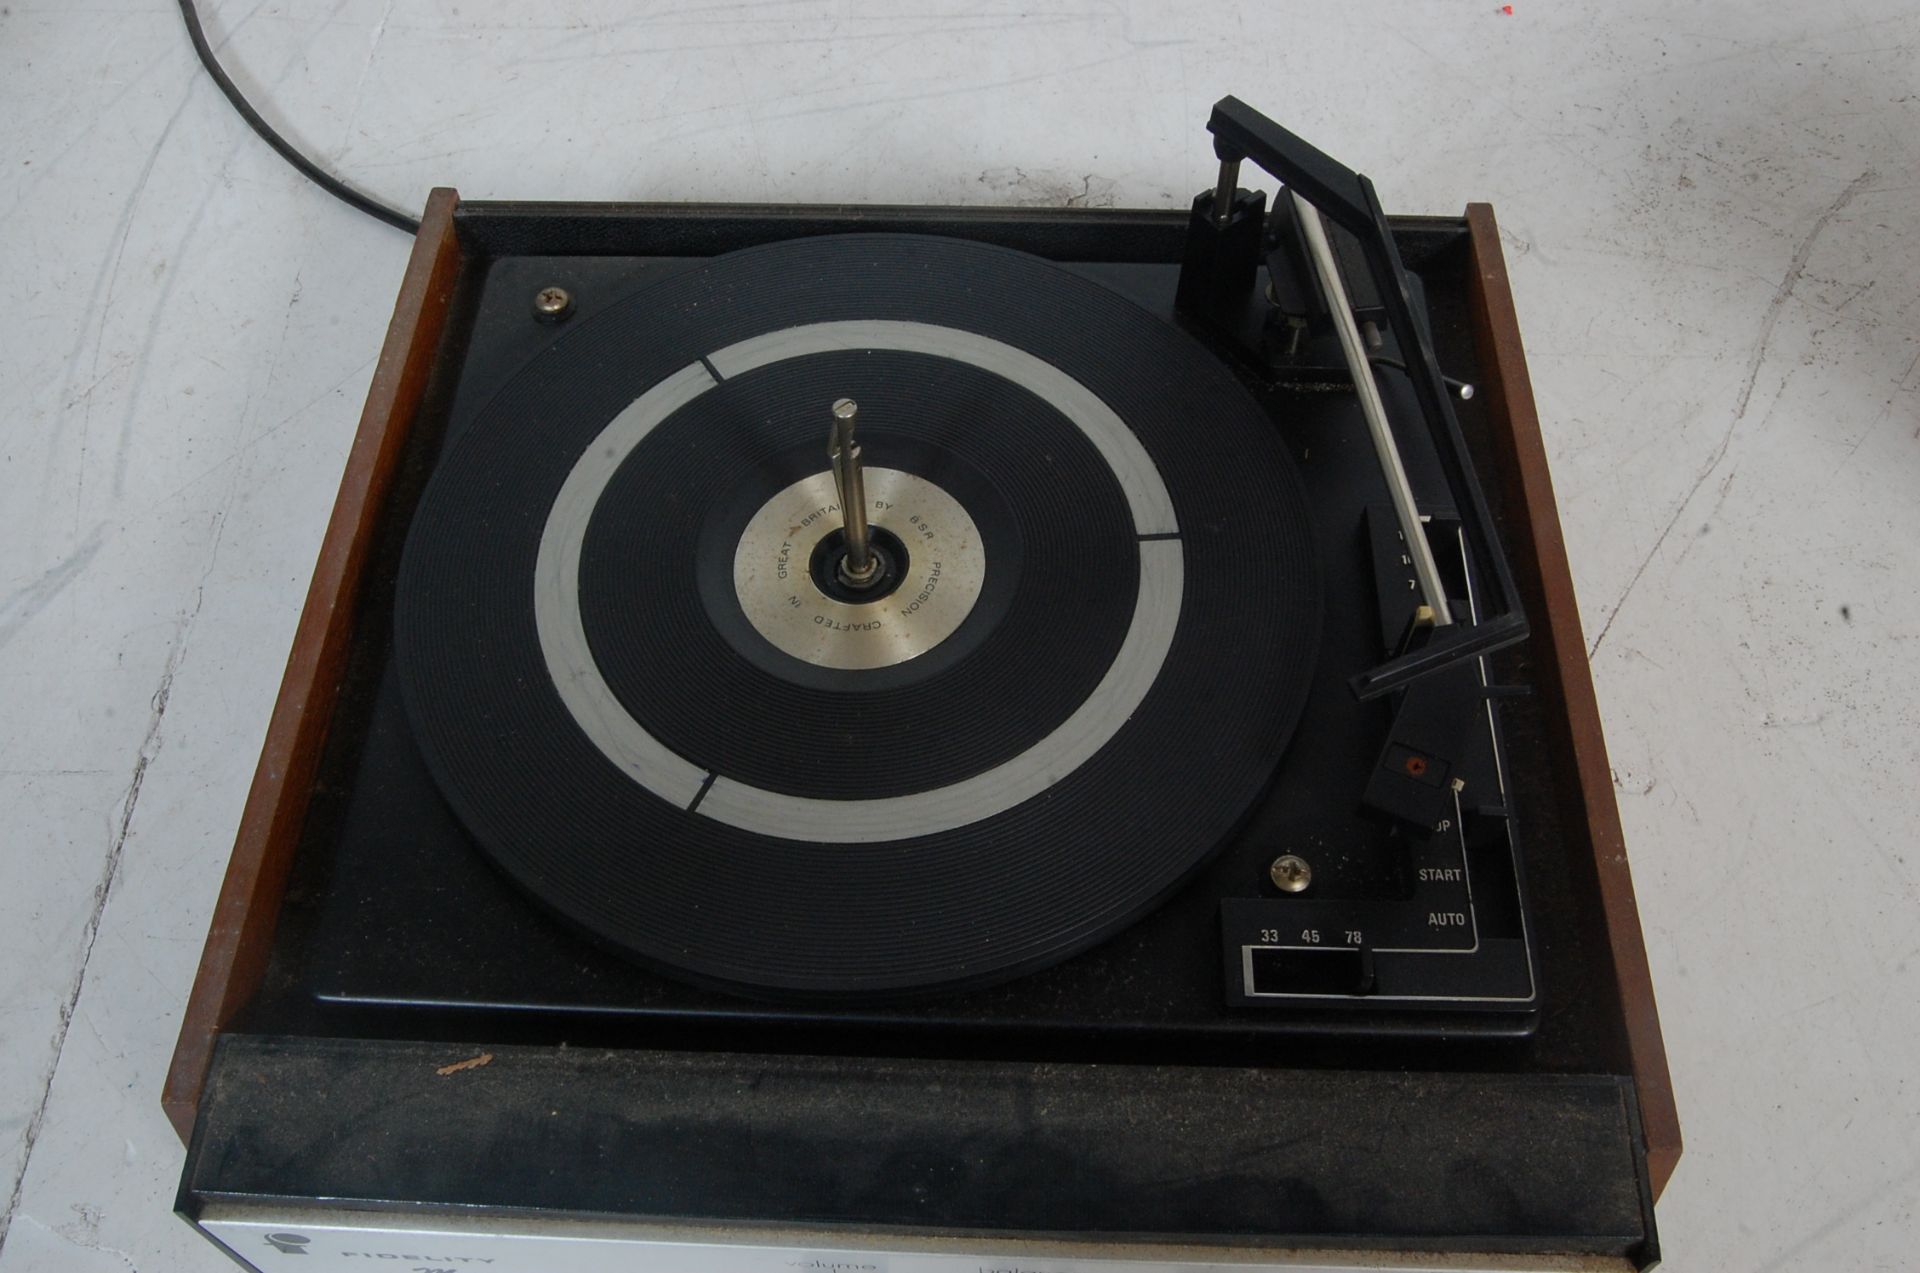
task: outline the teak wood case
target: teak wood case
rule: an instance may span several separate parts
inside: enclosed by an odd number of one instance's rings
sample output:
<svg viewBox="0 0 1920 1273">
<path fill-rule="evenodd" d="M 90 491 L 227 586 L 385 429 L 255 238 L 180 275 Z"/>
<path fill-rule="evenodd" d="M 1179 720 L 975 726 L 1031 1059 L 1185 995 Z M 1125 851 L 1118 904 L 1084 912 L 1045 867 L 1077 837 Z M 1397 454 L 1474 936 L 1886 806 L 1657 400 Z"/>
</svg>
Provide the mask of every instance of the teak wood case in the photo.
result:
<svg viewBox="0 0 1920 1273">
<path fill-rule="evenodd" d="M 162 1105 L 184 1142 L 189 1138 L 217 1038 L 257 990 L 265 972 L 288 877 L 346 665 L 369 546 L 383 511 L 402 447 L 421 407 L 441 346 L 460 273 L 481 249 L 463 240 L 462 218 L 528 210 L 569 213 L 574 239 L 587 241 L 633 208 L 461 204 L 453 189 L 437 189 L 430 196 L 329 521 L 165 1084 Z M 1496 472 L 1483 476 L 1502 491 L 1508 512 L 1507 541 L 1537 650 L 1556 770 L 1556 796 L 1605 913 L 1606 943 L 1629 1051 L 1653 1192 L 1657 1197 L 1679 1160 L 1681 1138 L 1634 894 L 1570 572 L 1497 228 L 1490 205 L 1470 204 L 1464 222 L 1472 265 L 1468 288 L 1475 335 L 1478 385 L 1493 427 Z M 887 228 L 940 230 L 995 215 L 980 209 L 811 209 L 810 223 L 864 227 L 863 217 L 887 215 Z M 678 249 L 697 254 L 712 226 L 798 210 L 678 207 L 646 209 L 671 224 Z M 1179 234 L 1180 214 L 1087 212 L 1103 219 L 1119 243 L 1157 241 Z M 1035 222 L 1033 248 L 1041 250 L 1061 214 Z"/>
</svg>

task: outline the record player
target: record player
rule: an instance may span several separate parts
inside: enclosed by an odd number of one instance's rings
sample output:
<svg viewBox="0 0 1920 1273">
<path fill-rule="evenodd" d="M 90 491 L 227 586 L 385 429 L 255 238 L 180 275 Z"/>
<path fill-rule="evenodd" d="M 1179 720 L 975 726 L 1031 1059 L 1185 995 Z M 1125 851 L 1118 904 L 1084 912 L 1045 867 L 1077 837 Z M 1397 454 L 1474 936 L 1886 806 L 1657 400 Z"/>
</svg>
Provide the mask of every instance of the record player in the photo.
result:
<svg viewBox="0 0 1920 1273">
<path fill-rule="evenodd" d="M 1386 218 L 1370 184 L 1232 97 L 1209 120 L 1219 175 L 1186 212 L 468 203 L 442 190 L 430 202 L 318 566 L 169 1079 L 165 1104 L 189 1144 L 180 1211 L 249 1266 L 549 1269 L 1172 1269 L 1381 1265 L 1643 1267 L 1657 1259 L 1651 1203 L 1678 1155 L 1679 1139 L 1571 591 L 1492 217 Z M 1279 180 L 1278 197 L 1239 187 L 1245 162 Z"/>
</svg>

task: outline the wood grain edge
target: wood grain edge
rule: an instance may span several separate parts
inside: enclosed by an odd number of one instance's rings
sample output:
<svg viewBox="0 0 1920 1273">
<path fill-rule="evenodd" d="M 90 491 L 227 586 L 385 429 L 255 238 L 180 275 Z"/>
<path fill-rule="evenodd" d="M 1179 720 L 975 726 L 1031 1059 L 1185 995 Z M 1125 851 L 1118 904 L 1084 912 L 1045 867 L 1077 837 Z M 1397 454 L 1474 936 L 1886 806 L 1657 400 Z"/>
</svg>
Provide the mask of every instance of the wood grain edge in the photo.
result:
<svg viewBox="0 0 1920 1273">
<path fill-rule="evenodd" d="M 448 312 L 460 259 L 452 214 L 459 198 L 453 189 L 438 188 L 429 196 L 320 550 L 164 1085 L 161 1106 L 184 1143 L 188 1140 L 216 1038 L 257 989 L 266 968 L 284 890 L 343 673 L 357 605 L 359 580 L 402 446 L 423 396 Z"/>
<path fill-rule="evenodd" d="M 1506 460 L 1506 477 L 1524 509 L 1528 531 L 1509 540 L 1537 651 L 1555 673 L 1559 693 L 1554 727 L 1575 779 L 1578 821 L 1588 829 L 1609 942 L 1624 1013 L 1629 1052 L 1643 1124 L 1653 1193 L 1657 1199 L 1681 1156 L 1682 1138 L 1639 916 L 1571 574 L 1508 277 L 1492 206 L 1477 202 L 1466 209 L 1473 275 L 1470 291 L 1487 406 Z"/>
</svg>

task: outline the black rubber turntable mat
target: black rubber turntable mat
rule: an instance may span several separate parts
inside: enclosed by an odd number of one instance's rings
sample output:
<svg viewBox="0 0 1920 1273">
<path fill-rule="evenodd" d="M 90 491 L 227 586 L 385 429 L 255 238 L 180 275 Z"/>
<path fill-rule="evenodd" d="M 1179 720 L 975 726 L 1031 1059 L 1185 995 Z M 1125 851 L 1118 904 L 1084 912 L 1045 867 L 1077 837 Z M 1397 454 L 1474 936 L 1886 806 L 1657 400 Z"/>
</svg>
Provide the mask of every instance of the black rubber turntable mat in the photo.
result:
<svg viewBox="0 0 1920 1273">
<path fill-rule="evenodd" d="M 1054 963 L 1141 916 L 1208 858 L 1271 781 L 1308 689 L 1321 603 L 1303 491 L 1268 417 L 1216 360 L 1191 339 L 1102 287 L 1019 252 L 925 236 L 852 235 L 795 241 L 734 253 L 650 287 L 567 330 L 507 383 L 448 447 L 416 512 L 396 590 L 396 650 L 405 698 L 423 756 L 450 805 L 484 852 L 532 895 L 589 933 L 651 966 L 746 991 L 850 996 L 985 983 Z M 826 404 L 843 395 L 862 401 L 865 456 L 936 482 L 968 511 L 985 551 L 985 583 L 964 624 L 918 658 L 877 670 L 818 667 L 771 648 L 742 620 L 728 570 L 742 524 L 772 491 L 825 468 Z M 569 541 L 565 528 L 583 470 L 606 469 Z"/>
</svg>

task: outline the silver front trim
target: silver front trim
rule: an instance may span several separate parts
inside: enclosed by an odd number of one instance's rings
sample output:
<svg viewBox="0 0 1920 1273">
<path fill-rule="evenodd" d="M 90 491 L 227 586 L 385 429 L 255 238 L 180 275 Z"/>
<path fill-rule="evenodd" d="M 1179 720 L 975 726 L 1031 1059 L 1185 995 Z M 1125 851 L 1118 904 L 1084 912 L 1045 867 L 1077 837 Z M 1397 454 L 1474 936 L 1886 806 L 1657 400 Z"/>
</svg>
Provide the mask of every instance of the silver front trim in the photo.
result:
<svg viewBox="0 0 1920 1273">
<path fill-rule="evenodd" d="M 365 1269 L 483 1271 L 487 1273 L 845 1273 L 1257 1273 L 1350 1273 L 1368 1269 L 1409 1273 L 1497 1273 L 1514 1269 L 1627 1270 L 1631 1264 L 1619 1258 L 1409 1254 L 1150 1242 L 1076 1241 L 1060 1238 L 1002 1239 L 955 1235 L 808 1229 L 786 1226 L 692 1226 L 640 1221 L 583 1221 L 533 1214 L 511 1217 L 477 1216 L 413 1223 L 399 1216 L 288 1206 L 265 1208 L 211 1204 L 198 1224 L 259 1273 L 346 1273 Z"/>
</svg>

